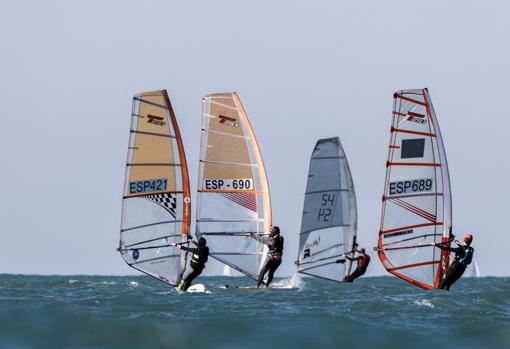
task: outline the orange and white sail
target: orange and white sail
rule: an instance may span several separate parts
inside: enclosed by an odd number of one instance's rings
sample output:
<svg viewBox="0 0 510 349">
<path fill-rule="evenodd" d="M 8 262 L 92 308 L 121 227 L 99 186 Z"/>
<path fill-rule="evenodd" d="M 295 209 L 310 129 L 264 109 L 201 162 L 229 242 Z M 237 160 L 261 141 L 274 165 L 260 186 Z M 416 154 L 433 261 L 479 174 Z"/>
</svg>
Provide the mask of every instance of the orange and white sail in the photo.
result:
<svg viewBox="0 0 510 349">
<path fill-rule="evenodd" d="M 268 233 L 271 223 L 271 208 L 269 188 L 263 161 L 253 130 L 238 95 L 234 92 L 213 94 L 203 97 L 203 119 L 199 167 L 196 224 L 196 237 L 206 237 L 210 251 L 210 256 L 240 273 L 256 279 L 265 255 L 265 247 L 254 238 L 254 234 L 262 235 Z"/>
<path fill-rule="evenodd" d="M 427 89 L 397 91 L 394 95 L 394 102 L 388 158 L 386 165 L 386 176 L 382 201 L 382 213 L 378 244 L 378 255 L 384 267 L 391 273 L 405 280 L 425 289 L 437 288 L 449 264 L 449 254 L 433 246 L 432 243 L 442 242 L 449 245 L 452 222 L 452 203 L 447 159 L 441 134 L 435 112 Z"/>
<path fill-rule="evenodd" d="M 130 131 L 123 198 L 119 251 L 128 265 L 173 286 L 179 282 L 186 265 L 186 255 L 177 248 L 169 246 L 170 243 L 179 243 L 186 241 L 190 224 L 190 200 L 188 170 L 181 137 L 175 116 L 166 90 L 138 93 L 133 99 Z"/>
</svg>

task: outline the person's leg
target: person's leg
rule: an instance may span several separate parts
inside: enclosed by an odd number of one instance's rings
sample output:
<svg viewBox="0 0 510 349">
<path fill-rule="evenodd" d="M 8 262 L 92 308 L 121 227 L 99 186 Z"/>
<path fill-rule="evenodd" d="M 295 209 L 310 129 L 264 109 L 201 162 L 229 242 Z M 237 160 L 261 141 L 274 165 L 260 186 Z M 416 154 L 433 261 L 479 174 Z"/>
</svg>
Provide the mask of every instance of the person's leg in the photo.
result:
<svg viewBox="0 0 510 349">
<path fill-rule="evenodd" d="M 200 275 L 203 269 L 204 268 L 195 268 L 197 269 L 193 269 L 192 274 L 191 272 L 185 280 L 185 282 L 183 290 L 185 291 L 190 287 L 193 280 Z"/>
<path fill-rule="evenodd" d="M 460 266 L 456 268 L 455 272 L 451 277 L 449 281 L 447 288 L 448 291 L 452 285 L 462 276 L 465 270 L 466 269 Z"/>
<path fill-rule="evenodd" d="M 270 261 L 270 259 L 266 259 L 266 260 L 262 269 L 259 275 L 257 282 L 257 287 L 259 287 L 262 283 L 265 275 L 269 269 L 269 267 L 268 265 Z"/>
<path fill-rule="evenodd" d="M 345 277 L 343 281 L 346 282 L 353 282 L 355 278 L 356 278 L 362 275 L 363 273 L 360 269 L 356 268 L 354 272 L 349 275 Z"/>
<path fill-rule="evenodd" d="M 178 289 L 183 291 L 185 286 L 186 280 L 190 275 L 193 271 L 193 269 L 192 268 L 188 266 L 185 271 L 184 275 L 182 276 L 181 280 L 178 285 Z"/>
<path fill-rule="evenodd" d="M 448 290 L 454 281 L 451 281 L 454 279 L 455 275 L 457 272 L 457 265 L 456 263 L 452 263 L 448 269 L 444 277 L 441 281 L 439 288 L 441 289 Z"/>
<path fill-rule="evenodd" d="M 273 279 L 273 276 L 275 272 L 281 263 L 281 260 L 277 261 L 273 260 L 270 261 L 269 269 L 268 278 L 267 277 L 266 287 L 270 287 L 269 286 Z"/>
</svg>

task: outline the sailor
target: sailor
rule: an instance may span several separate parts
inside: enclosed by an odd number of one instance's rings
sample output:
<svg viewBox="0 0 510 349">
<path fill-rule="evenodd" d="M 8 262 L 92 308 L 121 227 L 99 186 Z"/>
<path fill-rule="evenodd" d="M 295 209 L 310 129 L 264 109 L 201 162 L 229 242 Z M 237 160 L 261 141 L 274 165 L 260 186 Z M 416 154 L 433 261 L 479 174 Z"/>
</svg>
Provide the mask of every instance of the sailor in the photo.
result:
<svg viewBox="0 0 510 349">
<path fill-rule="evenodd" d="M 268 246 L 269 249 L 263 266 L 258 278 L 257 287 L 259 287 L 263 282 L 264 278 L 267 273 L 267 280 L 265 283 L 265 287 L 269 287 L 270 283 L 272 282 L 273 276 L 278 267 L 280 266 L 282 257 L 284 242 L 284 238 L 280 234 L 280 230 L 278 226 L 272 226 L 270 231 L 269 236 L 265 235 L 259 236 L 254 233 L 250 235 L 260 242 Z"/>
<path fill-rule="evenodd" d="M 178 286 L 178 290 L 186 291 L 190 287 L 193 280 L 200 275 L 205 267 L 205 263 L 207 262 L 209 253 L 209 249 L 206 245 L 207 243 L 205 238 L 201 237 L 198 242 L 194 242 L 197 248 L 192 248 L 184 246 L 181 244 L 177 244 L 173 243 L 169 245 L 177 247 L 183 250 L 192 253 L 192 257 L 190 263 L 191 269 L 187 269 Z M 192 242 L 191 238 L 188 242 Z"/>
<path fill-rule="evenodd" d="M 359 250 L 355 250 L 354 252 L 358 252 L 360 255 L 357 257 L 353 258 L 347 255 L 345 258 L 351 261 L 357 261 L 357 267 L 354 272 L 344 278 L 342 282 L 353 282 L 357 278 L 364 275 L 370 262 L 370 256 L 366 254 L 364 247 Z M 345 259 L 341 259 L 336 261 L 336 263 L 345 263 Z"/>
<path fill-rule="evenodd" d="M 439 288 L 445 290 L 449 290 L 452 284 L 456 282 L 463 274 L 467 267 L 472 261 L 474 252 L 474 249 L 470 246 L 474 236 L 470 233 L 466 233 L 464 236 L 464 244 L 455 241 L 459 247 L 455 248 L 444 246 L 443 243 L 432 244 L 442 250 L 455 253 L 454 261 L 451 264 L 446 273 L 441 281 Z"/>
</svg>

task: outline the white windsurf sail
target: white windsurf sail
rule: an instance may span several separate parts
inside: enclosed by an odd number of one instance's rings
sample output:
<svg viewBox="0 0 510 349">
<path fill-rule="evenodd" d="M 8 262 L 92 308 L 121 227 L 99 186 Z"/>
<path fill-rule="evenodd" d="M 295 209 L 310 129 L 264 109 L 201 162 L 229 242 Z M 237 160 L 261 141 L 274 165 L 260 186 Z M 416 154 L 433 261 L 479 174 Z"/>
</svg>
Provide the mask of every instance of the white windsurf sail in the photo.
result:
<svg viewBox="0 0 510 349">
<path fill-rule="evenodd" d="M 350 273 L 352 263 L 345 256 L 352 256 L 352 252 L 355 246 L 357 227 L 357 217 L 356 200 L 353 181 L 347 159 L 339 138 L 331 138 L 318 140 L 311 156 L 303 210 L 297 265 L 297 271 L 304 274 L 339 282 Z M 346 259 L 345 264 L 335 263 L 340 259 Z"/>
<path fill-rule="evenodd" d="M 188 173 L 184 151 L 178 125 L 167 94 L 164 90 L 137 94 L 133 99 L 130 132 L 123 198 L 119 251 L 127 264 L 136 269 L 174 286 L 179 282 L 186 264 L 186 255 L 177 248 L 169 246 L 169 243 L 186 241 L 190 223 L 190 202 Z"/>
<path fill-rule="evenodd" d="M 388 158 L 386 166 L 386 176 L 382 204 L 382 213 L 378 244 L 378 256 L 387 271 L 405 280 L 425 289 L 437 288 L 449 264 L 449 253 L 442 251 L 430 244 L 441 242 L 449 245 L 452 222 L 452 204 L 447 159 L 439 127 L 427 88 L 417 90 L 404 90 L 395 93 Z"/>
<path fill-rule="evenodd" d="M 219 93 L 203 97 L 203 117 L 198 186 L 196 222 L 196 236 L 206 238 L 210 249 L 210 256 L 245 275 L 256 279 L 265 255 L 265 246 L 257 242 L 250 234 L 266 234 L 271 224 L 271 208 L 268 183 L 262 158 L 254 133 L 237 93 Z"/>
</svg>

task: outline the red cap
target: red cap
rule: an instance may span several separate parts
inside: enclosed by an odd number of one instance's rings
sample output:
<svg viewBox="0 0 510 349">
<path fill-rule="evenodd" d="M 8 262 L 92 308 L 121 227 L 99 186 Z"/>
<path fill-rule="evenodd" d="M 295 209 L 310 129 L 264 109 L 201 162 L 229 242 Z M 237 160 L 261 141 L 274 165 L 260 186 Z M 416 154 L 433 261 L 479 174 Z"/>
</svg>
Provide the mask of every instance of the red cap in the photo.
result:
<svg viewBox="0 0 510 349">
<path fill-rule="evenodd" d="M 464 234 L 464 241 L 467 243 L 471 243 L 473 239 L 473 235 L 470 233 L 468 232 Z"/>
</svg>

